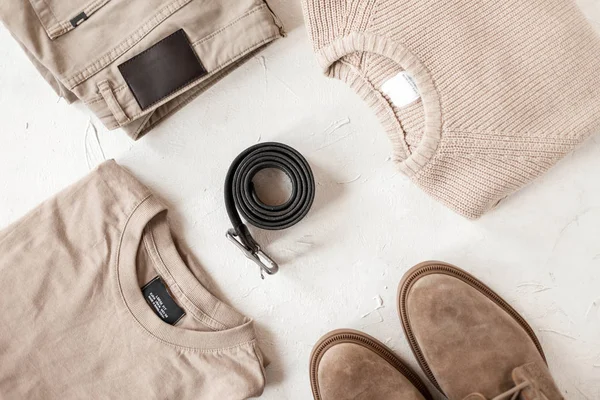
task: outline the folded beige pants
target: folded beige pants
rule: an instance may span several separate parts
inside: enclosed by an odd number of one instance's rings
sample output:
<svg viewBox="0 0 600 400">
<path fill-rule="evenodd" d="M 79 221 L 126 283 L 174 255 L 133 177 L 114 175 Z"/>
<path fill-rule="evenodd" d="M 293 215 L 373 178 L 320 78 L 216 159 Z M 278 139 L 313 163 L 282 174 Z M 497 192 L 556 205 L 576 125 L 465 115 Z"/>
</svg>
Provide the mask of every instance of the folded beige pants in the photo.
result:
<svg viewBox="0 0 600 400">
<path fill-rule="evenodd" d="M 70 102 L 80 99 L 87 105 L 109 130 L 122 127 L 134 140 L 147 132 L 160 121 L 186 104 L 230 71 L 251 54 L 283 34 L 283 28 L 264 0 L 1 0 L 0 5 L 0 18 L 23 48 L 33 63 L 58 94 Z"/>
</svg>

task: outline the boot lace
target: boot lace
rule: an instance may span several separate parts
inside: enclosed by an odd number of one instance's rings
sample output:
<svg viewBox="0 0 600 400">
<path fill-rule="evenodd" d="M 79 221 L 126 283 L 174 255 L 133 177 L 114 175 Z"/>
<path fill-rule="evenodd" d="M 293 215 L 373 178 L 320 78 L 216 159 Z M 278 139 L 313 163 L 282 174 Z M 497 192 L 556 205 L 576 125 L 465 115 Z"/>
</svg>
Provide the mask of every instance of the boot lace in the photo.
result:
<svg viewBox="0 0 600 400">
<path fill-rule="evenodd" d="M 506 392 L 492 399 L 493 400 L 506 400 L 504 399 L 516 400 L 521 392 L 532 384 L 528 381 L 525 381 Z"/>
</svg>

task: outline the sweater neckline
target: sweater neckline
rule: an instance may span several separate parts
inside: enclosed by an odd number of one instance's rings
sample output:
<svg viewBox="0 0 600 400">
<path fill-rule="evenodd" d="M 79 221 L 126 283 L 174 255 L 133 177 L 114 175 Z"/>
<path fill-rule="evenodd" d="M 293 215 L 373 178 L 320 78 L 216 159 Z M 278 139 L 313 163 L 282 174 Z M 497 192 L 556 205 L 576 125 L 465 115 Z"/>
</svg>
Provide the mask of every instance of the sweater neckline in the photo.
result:
<svg viewBox="0 0 600 400">
<path fill-rule="evenodd" d="M 317 59 L 328 76 L 342 80 L 352 87 L 376 113 L 391 140 L 394 152 L 394 159 L 403 173 L 409 177 L 413 177 L 432 159 L 438 148 L 441 139 L 442 125 L 441 105 L 439 95 L 433 80 L 428 70 L 414 54 L 401 44 L 383 36 L 366 33 L 353 32 L 346 36 L 339 38 L 317 51 Z M 405 140 L 405 133 L 391 106 L 383 96 L 360 72 L 356 67 L 344 62 L 339 62 L 343 57 L 356 52 L 368 52 L 378 54 L 395 62 L 411 75 L 416 83 L 420 93 L 424 109 L 425 125 L 423 136 L 416 149 L 411 152 Z"/>
</svg>

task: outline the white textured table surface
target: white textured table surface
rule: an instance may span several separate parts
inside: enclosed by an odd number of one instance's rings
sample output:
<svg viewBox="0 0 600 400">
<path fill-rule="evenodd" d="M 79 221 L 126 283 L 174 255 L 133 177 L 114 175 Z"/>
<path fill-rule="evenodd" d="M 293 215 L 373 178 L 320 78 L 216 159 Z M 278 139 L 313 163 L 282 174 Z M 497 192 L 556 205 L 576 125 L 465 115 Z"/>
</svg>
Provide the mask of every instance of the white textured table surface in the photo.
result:
<svg viewBox="0 0 600 400">
<path fill-rule="evenodd" d="M 272 362 L 268 369 L 268 385 L 263 399 L 311 399 L 308 381 L 308 358 L 314 341 L 329 330 L 344 327 L 358 328 L 389 344 L 398 353 L 415 365 L 402 333 L 396 311 L 396 287 L 403 273 L 414 264 L 427 259 L 442 259 L 467 269 L 499 292 L 526 317 L 540 336 L 558 383 L 568 399 L 600 399 L 600 161 L 600 139 L 594 137 L 548 173 L 478 222 L 466 221 L 430 199 L 396 171 L 388 157 L 391 148 L 375 116 L 344 84 L 323 78 L 312 55 L 298 3 L 271 1 L 290 32 L 288 38 L 278 41 L 135 144 L 122 132 L 108 132 L 97 122 L 99 145 L 86 130 L 90 115 L 81 103 L 71 107 L 59 99 L 41 78 L 4 27 L 0 27 L 0 228 L 7 225 L 53 194 L 81 177 L 102 160 L 102 154 L 123 164 L 170 204 L 174 230 L 187 242 L 210 275 L 217 294 L 257 322 L 263 349 Z M 257 142 L 273 140 L 288 143 L 302 152 L 313 166 L 318 186 L 314 209 L 300 225 L 281 232 L 256 234 L 273 257 L 284 262 L 280 274 L 261 282 L 257 269 L 226 241 L 223 234 L 229 226 L 222 199 L 222 182 L 230 162 L 240 151 Z M 593 24 L 600 30 L 600 0 L 579 0 Z"/>
</svg>

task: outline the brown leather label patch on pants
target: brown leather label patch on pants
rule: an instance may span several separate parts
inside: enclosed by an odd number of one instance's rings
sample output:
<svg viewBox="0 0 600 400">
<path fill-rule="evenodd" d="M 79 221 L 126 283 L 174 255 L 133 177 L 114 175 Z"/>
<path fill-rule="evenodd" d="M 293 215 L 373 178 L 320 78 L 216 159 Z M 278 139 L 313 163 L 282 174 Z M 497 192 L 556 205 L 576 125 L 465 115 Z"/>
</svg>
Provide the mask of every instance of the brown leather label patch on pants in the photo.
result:
<svg viewBox="0 0 600 400">
<path fill-rule="evenodd" d="M 119 69 L 141 108 L 145 110 L 208 73 L 193 49 L 184 31 L 180 29 L 133 58 L 118 66 Z"/>
</svg>

